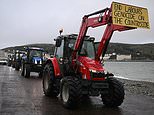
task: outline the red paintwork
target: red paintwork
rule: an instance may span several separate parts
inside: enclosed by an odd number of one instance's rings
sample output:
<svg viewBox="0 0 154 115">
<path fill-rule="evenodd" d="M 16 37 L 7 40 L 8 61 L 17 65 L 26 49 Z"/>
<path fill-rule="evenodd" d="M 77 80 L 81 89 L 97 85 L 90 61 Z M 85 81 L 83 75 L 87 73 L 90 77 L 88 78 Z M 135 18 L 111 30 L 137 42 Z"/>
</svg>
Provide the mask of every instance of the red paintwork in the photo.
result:
<svg viewBox="0 0 154 115">
<path fill-rule="evenodd" d="M 82 79 L 85 79 L 90 80 L 90 73 L 89 69 L 85 68 L 84 66 L 80 66 L 79 69 L 80 73 L 82 73 Z"/>
<path fill-rule="evenodd" d="M 73 56 L 72 60 L 75 61 L 76 61 L 77 50 L 78 50 L 80 46 L 82 46 L 83 41 L 88 29 L 90 27 L 94 28 L 100 26 L 107 25 L 106 29 L 102 38 L 99 46 L 97 51 L 96 60 L 100 60 L 99 59 L 104 48 L 104 45 L 107 41 L 108 40 L 110 39 L 114 31 L 122 31 L 126 30 L 135 29 L 135 28 L 123 26 L 113 25 L 112 22 L 111 12 L 111 8 L 109 9 L 107 9 L 104 13 L 103 18 L 102 16 L 102 21 L 100 22 L 98 21 L 99 17 L 100 16 L 89 18 L 86 16 L 83 17 L 82 25 L 81 25 L 79 34 L 75 44 L 73 55 Z M 74 62 L 73 63 L 74 65 Z"/>
<path fill-rule="evenodd" d="M 55 77 L 59 77 L 61 75 L 60 70 L 60 68 L 57 60 L 54 56 L 54 58 L 49 58 L 48 60 L 52 61 L 52 65 L 53 63 Z"/>
<path fill-rule="evenodd" d="M 106 48 L 106 43 L 110 41 L 111 38 L 114 31 L 123 31 L 132 29 L 136 29 L 135 28 L 123 26 L 113 25 L 112 22 L 112 18 L 111 14 L 112 10 L 112 5 L 110 9 L 108 8 L 104 10 L 104 14 L 103 14 L 101 22 L 99 19 L 101 17 L 99 16 L 89 18 L 89 16 L 95 15 L 99 13 L 94 13 L 90 15 L 86 16 L 83 17 L 83 20 L 81 25 L 79 34 L 76 41 L 72 57 L 72 65 L 74 69 L 79 71 L 79 73 L 82 73 L 82 78 L 84 79 L 90 79 L 90 74 L 89 69 L 92 69 L 98 71 L 104 71 L 104 69 L 100 63 L 100 57 L 102 53 Z M 89 27 L 90 27 L 94 28 L 100 26 L 104 26 L 102 25 L 107 25 L 105 31 L 103 35 L 100 43 L 97 50 L 95 59 L 91 59 L 87 57 L 82 57 L 80 56 L 78 57 L 77 53 L 79 49 L 82 45 L 83 44 L 84 36 L 86 36 L 87 31 Z M 79 65 L 76 63 L 78 62 L 82 63 Z M 96 78 L 92 80 L 99 80 Z M 86 78 L 85 77 L 86 74 Z M 103 77 L 102 79 L 104 79 Z"/>
<path fill-rule="evenodd" d="M 105 71 L 101 63 L 100 62 L 100 57 L 103 51 L 105 51 L 114 31 L 123 31 L 125 30 L 136 29 L 134 28 L 123 26 L 113 25 L 112 22 L 112 18 L 111 14 L 112 10 L 112 5 L 111 8 L 107 8 L 103 10 L 87 15 L 83 17 L 82 23 L 81 25 L 79 34 L 75 43 L 74 50 L 72 56 L 72 65 L 71 65 L 73 68 L 75 73 L 81 73 L 83 79 L 92 80 L 105 80 L 105 77 L 101 78 L 93 78 L 91 79 L 90 73 L 90 69 L 94 71 L 101 72 Z M 87 57 L 81 56 L 78 55 L 78 52 L 82 45 L 88 29 L 90 27 L 94 28 L 100 26 L 104 26 L 102 25 L 107 25 L 105 31 L 103 35 L 100 43 L 98 47 L 98 49 L 96 53 L 95 59 L 91 59 Z M 60 70 L 57 59 L 55 58 L 50 58 L 54 66 L 55 76 L 59 76 L 61 75 Z M 95 17 L 92 15 L 96 15 L 101 13 L 102 14 L 104 15 L 100 16 L 95 16 Z M 93 17 L 89 17 L 92 16 L 93 16 Z"/>
<path fill-rule="evenodd" d="M 84 36 L 85 36 L 89 27 L 95 28 L 96 27 L 100 26 L 105 25 L 109 22 L 111 13 L 110 14 L 109 10 L 106 10 L 104 14 L 103 18 L 101 22 L 98 22 L 99 16 L 91 18 L 89 18 L 86 16 L 83 17 L 82 25 L 81 25 L 79 34 L 75 44 L 74 50 L 75 49 L 73 53 L 73 59 L 72 57 L 73 61 L 73 65 L 75 63 L 74 60 L 76 59 L 77 51 L 78 50 L 80 46 L 82 46 L 81 42 L 82 44 L 83 42 L 82 41 L 84 40 Z M 108 15 L 107 13 L 108 11 Z"/>
<path fill-rule="evenodd" d="M 94 70 L 98 72 L 103 72 L 104 70 L 104 69 L 101 63 L 100 62 L 90 58 L 82 56 L 79 56 L 78 59 L 79 63 L 80 61 L 79 70 L 81 74 L 82 72 L 82 79 L 84 79 L 91 80 L 90 72 L 90 70 Z M 94 80 L 104 80 L 104 78 L 97 78 L 99 79 L 96 78 L 91 79 Z"/>
<path fill-rule="evenodd" d="M 92 78 L 93 81 L 101 81 L 105 80 L 105 77 L 101 77 L 103 78 Z"/>
<path fill-rule="evenodd" d="M 79 56 L 78 59 L 78 61 L 82 63 L 86 68 L 98 71 L 104 71 L 104 69 L 101 63 L 100 62 L 90 58 L 82 56 Z"/>
</svg>

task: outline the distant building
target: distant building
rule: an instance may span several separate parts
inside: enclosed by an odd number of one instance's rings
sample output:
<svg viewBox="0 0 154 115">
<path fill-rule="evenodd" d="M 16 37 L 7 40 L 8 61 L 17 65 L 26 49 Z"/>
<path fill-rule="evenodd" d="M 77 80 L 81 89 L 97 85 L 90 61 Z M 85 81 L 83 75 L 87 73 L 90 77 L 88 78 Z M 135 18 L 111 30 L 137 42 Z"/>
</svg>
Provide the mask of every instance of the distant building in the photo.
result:
<svg viewBox="0 0 154 115">
<path fill-rule="evenodd" d="M 116 60 L 120 61 L 121 60 L 131 60 L 132 58 L 131 54 L 129 55 L 118 55 L 116 56 Z"/>
<path fill-rule="evenodd" d="M 116 60 L 116 53 L 114 51 L 110 56 L 110 58 L 108 59 L 112 60 Z"/>
<path fill-rule="evenodd" d="M 105 60 L 109 60 L 109 59 L 111 55 L 112 54 L 105 54 L 105 56 L 103 58 Z M 102 59 L 102 55 L 101 58 Z"/>
<path fill-rule="evenodd" d="M 0 51 L 0 58 L 3 58 L 1 59 L 6 58 L 7 58 L 7 53 L 1 50 Z"/>
<path fill-rule="evenodd" d="M 122 54 L 124 55 L 122 55 L 114 53 L 110 54 L 105 54 L 105 56 L 103 58 L 105 60 L 115 60 L 119 61 L 124 60 L 132 60 L 132 55 L 131 54 L 127 55 Z M 102 59 L 102 57 L 100 58 Z"/>
</svg>

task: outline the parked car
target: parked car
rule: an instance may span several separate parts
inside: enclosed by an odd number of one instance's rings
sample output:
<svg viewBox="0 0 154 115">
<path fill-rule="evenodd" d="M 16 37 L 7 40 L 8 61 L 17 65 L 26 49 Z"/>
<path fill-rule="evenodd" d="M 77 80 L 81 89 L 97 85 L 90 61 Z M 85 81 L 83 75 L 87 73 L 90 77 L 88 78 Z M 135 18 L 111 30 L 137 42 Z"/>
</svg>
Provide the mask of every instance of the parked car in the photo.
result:
<svg viewBox="0 0 154 115">
<path fill-rule="evenodd" d="M 8 62 L 6 58 L 0 58 L 0 65 L 7 65 Z"/>
</svg>

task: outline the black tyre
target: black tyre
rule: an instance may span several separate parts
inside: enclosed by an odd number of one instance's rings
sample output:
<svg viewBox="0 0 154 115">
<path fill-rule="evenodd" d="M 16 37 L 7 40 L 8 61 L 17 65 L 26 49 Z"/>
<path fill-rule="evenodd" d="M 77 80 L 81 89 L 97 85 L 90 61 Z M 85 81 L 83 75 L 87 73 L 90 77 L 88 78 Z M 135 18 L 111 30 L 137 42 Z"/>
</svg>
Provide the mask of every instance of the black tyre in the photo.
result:
<svg viewBox="0 0 154 115">
<path fill-rule="evenodd" d="M 56 81 L 54 75 L 54 70 L 53 65 L 49 63 L 50 64 L 47 64 L 44 68 L 42 77 L 43 79 L 42 84 L 43 82 L 43 90 L 45 95 L 48 96 L 57 97 L 59 93 L 59 87 L 61 86 L 57 86 Z"/>
<path fill-rule="evenodd" d="M 15 66 L 15 70 L 19 71 L 20 67 L 19 64 L 16 64 Z"/>
<path fill-rule="evenodd" d="M 12 68 L 15 68 L 15 64 L 12 64 Z"/>
<path fill-rule="evenodd" d="M 15 70 L 19 71 L 20 68 L 18 67 L 16 67 Z"/>
<path fill-rule="evenodd" d="M 24 70 L 24 76 L 25 78 L 29 78 L 30 76 L 30 66 L 29 65 L 25 65 Z"/>
<path fill-rule="evenodd" d="M 112 77 L 113 78 L 109 78 L 108 80 L 109 86 L 109 93 L 105 95 L 101 95 L 102 100 L 105 105 L 109 107 L 115 107 L 120 106 L 123 102 L 125 93 L 124 92 L 124 88 L 122 83 L 116 79 Z"/>
<path fill-rule="evenodd" d="M 24 63 L 22 63 L 21 66 L 21 76 L 24 76 L 25 72 L 24 74 L 25 70 L 24 72 L 25 69 L 24 68 Z"/>
<path fill-rule="evenodd" d="M 65 77 L 62 79 L 60 93 L 61 99 L 64 106 L 65 107 L 71 109 L 75 108 L 79 103 L 81 100 L 81 90 L 82 92 L 81 87 L 82 89 L 81 84 L 79 80 L 80 79 L 70 76 L 69 77 Z"/>
<path fill-rule="evenodd" d="M 42 78 L 43 74 L 43 72 L 40 72 L 39 74 L 39 78 Z"/>
<path fill-rule="evenodd" d="M 11 64 L 12 63 L 8 62 L 8 66 L 11 66 Z"/>
</svg>

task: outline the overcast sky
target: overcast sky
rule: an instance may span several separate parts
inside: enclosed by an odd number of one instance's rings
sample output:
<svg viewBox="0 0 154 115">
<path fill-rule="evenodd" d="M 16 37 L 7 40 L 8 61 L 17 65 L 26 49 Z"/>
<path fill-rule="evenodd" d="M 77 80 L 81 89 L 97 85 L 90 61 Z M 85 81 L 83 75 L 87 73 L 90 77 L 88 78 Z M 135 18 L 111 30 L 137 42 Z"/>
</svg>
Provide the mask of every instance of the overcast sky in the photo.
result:
<svg viewBox="0 0 154 115">
<path fill-rule="evenodd" d="M 64 30 L 63 34 L 78 33 L 81 23 L 82 18 L 84 15 L 110 6 L 112 2 L 111 0 L 0 0 L 0 49 L 6 47 L 20 45 L 36 43 L 53 43 L 53 39 L 59 35 L 59 29 L 63 28 Z M 116 0 L 116 2 L 120 2 L 148 8 L 149 13 L 150 25 L 150 30 L 144 29 L 139 29 L 118 33 L 120 32 L 115 32 L 110 42 L 130 43 L 134 44 L 135 43 L 154 43 L 154 0 Z M 92 31 L 88 32 L 97 38 L 96 40 L 98 41 L 100 36 L 103 34 L 103 28 L 99 28 L 92 33 Z"/>
</svg>

